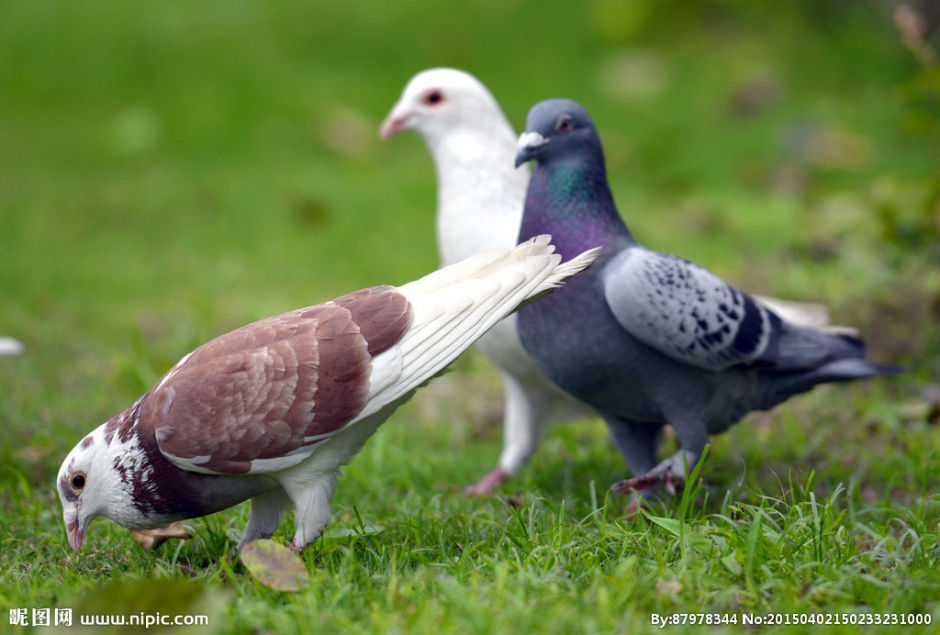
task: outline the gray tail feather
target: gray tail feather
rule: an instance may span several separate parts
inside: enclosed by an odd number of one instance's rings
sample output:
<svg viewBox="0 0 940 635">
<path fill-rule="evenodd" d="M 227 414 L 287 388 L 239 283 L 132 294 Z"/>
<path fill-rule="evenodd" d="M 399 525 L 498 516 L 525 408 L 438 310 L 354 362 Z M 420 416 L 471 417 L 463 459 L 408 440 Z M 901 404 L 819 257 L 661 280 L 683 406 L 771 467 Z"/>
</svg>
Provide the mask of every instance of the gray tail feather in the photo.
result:
<svg viewBox="0 0 940 635">
<path fill-rule="evenodd" d="M 794 371 L 767 371 L 768 384 L 770 388 L 765 395 L 762 409 L 769 409 L 794 395 L 809 391 L 817 385 L 827 383 L 850 381 L 900 373 L 910 369 L 903 366 L 875 363 L 859 358 L 848 358 L 834 361 L 812 370 Z"/>
<path fill-rule="evenodd" d="M 895 365 L 873 363 L 864 359 L 851 358 L 838 360 L 817 369 L 814 373 L 822 382 L 835 382 L 872 377 L 889 374 L 895 374 L 909 370 L 907 367 Z"/>
<path fill-rule="evenodd" d="M 842 360 L 865 360 L 865 342 L 855 335 L 825 333 L 815 330 L 800 327 L 780 322 L 776 336 L 758 363 L 783 372 L 792 371 L 805 371 L 813 368 L 821 370 Z"/>
</svg>

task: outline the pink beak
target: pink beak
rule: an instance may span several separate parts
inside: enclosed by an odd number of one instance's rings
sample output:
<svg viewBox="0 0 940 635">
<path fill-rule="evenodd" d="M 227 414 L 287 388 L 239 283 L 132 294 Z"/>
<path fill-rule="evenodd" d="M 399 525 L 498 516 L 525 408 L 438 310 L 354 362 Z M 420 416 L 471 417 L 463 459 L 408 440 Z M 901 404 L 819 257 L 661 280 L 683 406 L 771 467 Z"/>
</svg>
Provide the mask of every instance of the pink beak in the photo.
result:
<svg viewBox="0 0 940 635">
<path fill-rule="evenodd" d="M 77 519 L 72 523 L 67 526 L 67 536 L 70 547 L 76 552 L 80 552 L 84 538 L 84 534 L 85 532 L 80 529 L 78 520 Z"/>
<path fill-rule="evenodd" d="M 380 130 L 380 137 L 383 139 L 387 139 L 397 134 L 403 130 L 407 121 L 410 117 L 406 114 L 401 116 L 395 116 L 394 112 L 382 123 Z"/>
</svg>

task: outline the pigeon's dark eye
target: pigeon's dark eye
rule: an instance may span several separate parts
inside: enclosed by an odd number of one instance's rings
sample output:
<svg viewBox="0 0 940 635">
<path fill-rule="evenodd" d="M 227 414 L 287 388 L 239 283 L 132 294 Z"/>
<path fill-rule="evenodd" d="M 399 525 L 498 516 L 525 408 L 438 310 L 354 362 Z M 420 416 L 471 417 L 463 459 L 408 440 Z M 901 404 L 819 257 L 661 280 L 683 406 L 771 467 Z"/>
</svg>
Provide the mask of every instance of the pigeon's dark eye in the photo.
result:
<svg viewBox="0 0 940 635">
<path fill-rule="evenodd" d="M 76 489 L 81 489 L 84 487 L 86 479 L 84 474 L 77 474 L 72 477 L 71 482 L 72 487 Z"/>
<path fill-rule="evenodd" d="M 434 89 L 430 89 L 424 93 L 423 98 L 423 103 L 427 105 L 436 105 L 444 101 L 444 97 L 441 91 Z"/>
<path fill-rule="evenodd" d="M 566 114 L 562 114 L 558 119 L 556 125 L 556 129 L 560 132 L 566 134 L 572 131 L 574 127 L 574 123 L 572 117 Z"/>
</svg>

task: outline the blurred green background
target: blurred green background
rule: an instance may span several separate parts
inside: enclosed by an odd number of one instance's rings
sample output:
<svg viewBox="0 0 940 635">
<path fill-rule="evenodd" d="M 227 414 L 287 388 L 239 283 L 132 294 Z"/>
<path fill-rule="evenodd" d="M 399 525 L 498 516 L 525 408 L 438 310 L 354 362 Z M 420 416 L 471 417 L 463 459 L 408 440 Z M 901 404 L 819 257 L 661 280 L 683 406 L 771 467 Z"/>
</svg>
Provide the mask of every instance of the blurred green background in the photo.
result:
<svg viewBox="0 0 940 635">
<path fill-rule="evenodd" d="M 530 105 L 547 97 L 573 97 L 591 109 L 605 140 L 613 189 L 627 221 L 645 244 L 693 259 L 753 291 L 830 303 L 838 320 L 861 326 L 879 358 L 916 364 L 923 379 L 938 368 L 936 334 L 940 133 L 937 73 L 902 46 L 889 2 L 801 1 L 759 6 L 747 1 L 515 2 L 480 0 L 441 9 L 432 3 L 222 2 L 39 2 L 3 2 L 0 10 L 0 333 L 21 339 L 28 353 L 0 361 L 0 412 L 6 432 L 4 464 L 47 479 L 71 440 L 124 407 L 191 347 L 245 322 L 372 284 L 406 282 L 437 266 L 433 226 L 435 188 L 432 162 L 416 134 L 379 143 L 378 126 L 411 75 L 425 68 L 446 65 L 469 70 L 489 86 L 518 130 Z M 38 446 L 42 460 L 26 462 L 10 448 Z"/>
<path fill-rule="evenodd" d="M 23 341 L 26 354 L 0 359 L 0 486 L 30 491 L 51 510 L 57 507 L 51 482 L 60 460 L 81 435 L 127 406 L 184 353 L 212 337 L 260 317 L 322 301 L 363 285 L 406 282 L 436 267 L 434 168 L 421 139 L 411 133 L 380 143 L 377 129 L 409 78 L 426 67 L 453 66 L 472 72 L 491 89 L 518 131 L 531 104 L 548 97 L 576 98 L 591 111 L 604 139 L 614 193 L 633 232 L 647 245 L 697 261 L 750 291 L 830 304 L 836 321 L 860 326 L 876 359 L 913 365 L 901 392 L 916 401 L 940 370 L 940 338 L 935 323 L 940 305 L 940 77 L 927 48 L 905 47 L 893 17 L 897 4 L 886 0 L 794 0 L 764 4 L 742 0 L 587 0 L 475 0 L 467 3 L 220 0 L 185 2 L 11 0 L 0 4 L 0 333 Z M 482 358 L 472 355 L 458 366 L 467 374 L 485 372 Z M 51 511 L 36 522 L 58 537 L 58 514 Z M 0 512 L 15 525 L 20 502 L 0 502 Z M 486 459 L 465 469 L 467 480 L 487 468 Z M 497 456 L 498 432 L 482 456 Z M 455 412 L 477 412 L 470 405 L 450 404 Z"/>
</svg>

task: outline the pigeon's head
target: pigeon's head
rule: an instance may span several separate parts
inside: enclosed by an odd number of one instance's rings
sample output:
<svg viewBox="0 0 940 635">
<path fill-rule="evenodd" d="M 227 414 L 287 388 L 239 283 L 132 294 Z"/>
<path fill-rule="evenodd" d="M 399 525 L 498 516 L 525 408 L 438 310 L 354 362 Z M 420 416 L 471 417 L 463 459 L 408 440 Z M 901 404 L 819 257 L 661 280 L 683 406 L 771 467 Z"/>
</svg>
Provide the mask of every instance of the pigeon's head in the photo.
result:
<svg viewBox="0 0 940 635">
<path fill-rule="evenodd" d="M 598 147 L 599 142 L 594 122 L 586 110 L 576 102 L 564 99 L 552 99 L 540 102 L 531 108 L 527 117 L 526 130 L 519 138 L 518 147 L 515 163 L 517 167 L 530 160 L 535 160 L 540 163 Z"/>
<path fill-rule="evenodd" d="M 507 125 L 497 103 L 485 86 L 474 77 L 463 71 L 447 68 L 438 68 L 421 72 L 412 78 L 406 86 L 400 98 L 382 124 L 380 133 L 382 138 L 388 138 L 404 130 L 414 130 L 423 136 L 428 143 L 432 144 L 446 135 L 464 128 L 484 129 L 495 122 Z"/>
<path fill-rule="evenodd" d="M 93 519 L 99 516 L 106 516 L 122 524 L 121 519 L 130 519 L 136 515 L 128 489 L 122 484 L 120 471 L 115 467 L 121 464 L 114 461 L 116 451 L 107 443 L 106 423 L 84 438 L 68 455 L 60 468 L 57 479 L 57 488 L 63 511 L 63 518 L 67 531 L 68 544 L 77 552 L 81 549 L 86 530 Z"/>
</svg>

